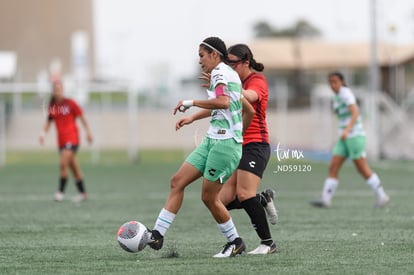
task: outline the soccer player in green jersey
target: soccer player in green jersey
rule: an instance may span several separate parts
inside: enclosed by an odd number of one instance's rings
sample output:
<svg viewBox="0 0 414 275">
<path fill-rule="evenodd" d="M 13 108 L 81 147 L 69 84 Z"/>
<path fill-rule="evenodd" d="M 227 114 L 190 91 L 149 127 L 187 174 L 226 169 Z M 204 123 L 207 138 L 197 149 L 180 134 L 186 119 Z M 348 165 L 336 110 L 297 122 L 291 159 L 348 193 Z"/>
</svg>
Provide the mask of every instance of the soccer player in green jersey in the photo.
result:
<svg viewBox="0 0 414 275">
<path fill-rule="evenodd" d="M 376 196 L 376 207 L 384 207 L 389 202 L 389 198 L 382 186 L 378 175 L 371 170 L 366 159 L 365 146 L 366 139 L 365 134 L 354 95 L 350 88 L 346 87 L 343 75 L 338 72 L 333 72 L 328 75 L 329 84 L 335 95 L 333 102 L 333 106 L 339 120 L 338 129 L 340 137 L 337 142 L 333 150 L 333 156 L 330 163 L 329 173 L 323 187 L 321 199 L 316 201 L 311 202 L 311 205 L 318 207 L 329 207 L 333 196 L 338 186 L 339 182 L 338 177 L 339 171 L 342 165 L 347 158 L 352 159 L 359 173 L 363 176 L 367 183 L 374 192 Z"/>
<path fill-rule="evenodd" d="M 180 118 L 176 124 L 176 130 L 197 120 L 210 117 L 210 126 L 202 142 L 188 157 L 170 181 L 170 192 L 167 200 L 159 215 L 151 232 L 151 239 L 147 244 L 152 248 L 158 250 L 163 246 L 163 240 L 166 233 L 172 223 L 182 204 L 184 196 L 184 188 L 199 178 L 203 176 L 202 189 L 202 200 L 216 221 L 219 229 L 227 240 L 227 243 L 221 251 L 213 256 L 217 258 L 233 257 L 245 251 L 246 247 L 239 235 L 228 211 L 220 200 L 219 193 L 223 185 L 236 169 L 239 163 L 242 153 L 243 129 L 248 127 L 254 115 L 254 109 L 242 96 L 242 85 L 238 74 L 229 66 L 225 62 L 227 58 L 227 51 L 225 43 L 217 37 L 209 37 L 202 42 L 199 47 L 199 63 L 203 72 L 211 74 L 210 86 L 207 91 L 208 100 L 187 100 L 179 101 L 173 113 L 184 112 L 193 105 L 202 109 L 188 117 Z"/>
<path fill-rule="evenodd" d="M 250 48 L 245 44 L 237 44 L 232 46 L 228 50 L 228 63 L 238 74 L 242 82 L 243 94 L 255 110 L 255 114 L 249 128 L 247 128 L 243 136 L 243 148 L 242 157 L 236 171 L 229 179 L 220 191 L 220 198 L 228 210 L 237 209 L 244 209 L 250 218 L 252 225 L 260 239 L 260 245 L 255 249 L 247 253 L 250 254 L 269 254 L 277 252 L 277 248 L 272 238 L 266 216 L 272 224 L 276 224 L 278 219 L 278 214 L 273 200 L 275 192 L 271 189 L 266 189 L 260 193 L 256 194 L 258 188 L 260 184 L 263 173 L 269 160 L 271 151 L 269 143 L 269 135 L 266 120 L 266 112 L 268 101 L 268 85 L 265 76 L 259 72 L 264 71 L 264 65 L 256 61 Z M 210 87 L 210 75 L 204 73 L 199 78 L 206 82 L 202 87 Z"/>
</svg>

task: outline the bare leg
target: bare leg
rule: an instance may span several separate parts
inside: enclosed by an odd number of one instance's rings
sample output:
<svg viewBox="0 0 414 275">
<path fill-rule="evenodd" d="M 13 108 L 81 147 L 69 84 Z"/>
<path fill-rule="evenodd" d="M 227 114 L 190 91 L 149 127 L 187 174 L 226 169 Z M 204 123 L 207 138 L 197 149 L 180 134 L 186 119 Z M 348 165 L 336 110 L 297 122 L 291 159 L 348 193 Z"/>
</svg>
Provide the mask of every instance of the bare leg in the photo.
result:
<svg viewBox="0 0 414 275">
<path fill-rule="evenodd" d="M 151 241 L 147 243 L 152 249 L 158 250 L 162 248 L 163 244 L 163 236 L 166 234 L 181 206 L 184 198 L 184 191 L 186 187 L 194 181 L 202 176 L 201 172 L 189 163 L 184 162 L 177 172 L 171 177 L 170 184 L 170 192 L 166 202 L 163 209 L 161 209 L 151 234 Z"/>
<path fill-rule="evenodd" d="M 373 173 L 369 166 L 367 161 L 366 158 L 360 158 L 353 160 L 353 161 L 359 173 L 363 176 L 365 180 L 368 180 L 371 176 Z"/>
<path fill-rule="evenodd" d="M 333 178 L 338 179 L 339 173 L 339 171 L 343 164 L 346 159 L 345 157 L 337 155 L 334 155 L 331 160 L 329 168 L 329 174 L 328 172 L 329 178 Z"/>
<path fill-rule="evenodd" d="M 71 159 L 72 151 L 67 149 L 63 149 L 60 153 L 59 168 L 59 175 L 60 175 L 58 191 L 54 194 L 54 200 L 57 201 L 62 201 L 64 198 L 64 193 L 66 186 L 69 173 L 70 159 Z"/>
<path fill-rule="evenodd" d="M 230 215 L 228 211 L 223 204 L 220 199 L 219 193 L 223 185 L 218 182 L 212 182 L 208 180 L 204 179 L 202 187 L 202 200 L 206 206 L 210 211 L 214 218 L 219 224 L 226 222 L 230 219 Z"/>
<path fill-rule="evenodd" d="M 253 197 L 256 197 L 257 190 L 260 184 L 261 180 L 258 176 L 250 172 L 243 170 L 237 170 L 237 195 L 240 201 L 241 202 Z"/>
<path fill-rule="evenodd" d="M 234 172 L 232 175 L 221 188 L 219 196 L 220 196 L 220 199 L 224 205 L 227 205 L 234 200 L 235 200 L 236 196 L 237 173 L 238 172 Z"/>
<path fill-rule="evenodd" d="M 76 180 L 82 180 L 83 178 L 83 174 L 78 162 L 75 154 L 73 152 L 72 157 L 70 163 L 70 167 Z"/>
<path fill-rule="evenodd" d="M 228 243 L 236 241 L 242 250 L 236 253 L 240 253 L 245 249 L 245 245 L 239 237 L 237 230 L 234 224 L 228 211 L 220 199 L 219 193 L 222 187 L 222 184 L 218 182 L 213 182 L 204 178 L 202 188 L 202 200 L 206 206 L 210 211 L 212 215 L 216 221 L 220 230 L 225 238 L 227 239 Z M 213 257 L 222 257 L 224 253 L 219 253 Z"/>
<path fill-rule="evenodd" d="M 60 177 L 64 178 L 68 178 L 69 174 L 69 169 L 71 160 L 73 153 L 71 150 L 67 149 L 63 149 L 60 154 Z"/>
<path fill-rule="evenodd" d="M 184 196 L 184 189 L 190 184 L 194 181 L 202 176 L 201 172 L 194 167 L 190 163 L 184 162 L 177 172 L 177 173 L 172 176 L 170 182 L 170 192 L 167 200 L 164 206 L 165 209 L 172 213 L 177 214 L 182 204 Z"/>
</svg>

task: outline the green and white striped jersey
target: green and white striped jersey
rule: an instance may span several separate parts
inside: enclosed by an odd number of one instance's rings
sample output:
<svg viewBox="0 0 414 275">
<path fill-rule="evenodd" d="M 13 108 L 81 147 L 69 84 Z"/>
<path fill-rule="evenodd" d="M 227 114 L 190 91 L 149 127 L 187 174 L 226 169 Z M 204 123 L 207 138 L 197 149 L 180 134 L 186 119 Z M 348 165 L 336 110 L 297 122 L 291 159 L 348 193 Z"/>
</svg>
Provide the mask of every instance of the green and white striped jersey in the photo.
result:
<svg viewBox="0 0 414 275">
<path fill-rule="evenodd" d="M 221 62 L 211 72 L 210 86 L 207 92 L 209 100 L 210 99 L 216 98 L 215 87 L 219 84 L 223 84 L 226 86 L 225 93 L 230 99 L 230 105 L 229 109 L 215 109 L 211 111 L 211 117 L 210 126 L 207 132 L 208 136 L 213 139 L 228 139 L 233 138 L 236 142 L 241 143 L 243 142 L 242 131 L 242 105 L 241 101 L 242 87 L 241 81 L 237 73 L 229 66 L 222 62 Z"/>
<path fill-rule="evenodd" d="M 352 91 L 348 87 L 342 86 L 339 91 L 334 97 L 333 102 L 333 107 L 337 115 L 339 121 L 338 124 L 338 132 L 340 136 L 349 123 L 351 119 L 351 113 L 349 109 L 349 105 L 356 104 L 356 99 Z M 365 136 L 365 131 L 364 131 L 360 115 L 359 114 L 357 120 L 349 133 L 348 137 Z"/>
</svg>

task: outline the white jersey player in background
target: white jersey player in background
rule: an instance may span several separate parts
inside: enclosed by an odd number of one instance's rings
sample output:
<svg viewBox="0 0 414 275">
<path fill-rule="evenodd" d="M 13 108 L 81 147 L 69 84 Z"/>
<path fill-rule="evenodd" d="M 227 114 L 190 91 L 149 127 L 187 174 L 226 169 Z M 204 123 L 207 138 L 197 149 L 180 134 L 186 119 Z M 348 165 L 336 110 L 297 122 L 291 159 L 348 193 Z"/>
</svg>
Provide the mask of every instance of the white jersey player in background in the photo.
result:
<svg viewBox="0 0 414 275">
<path fill-rule="evenodd" d="M 338 72 L 334 72 L 329 74 L 328 78 L 330 86 L 335 95 L 333 102 L 333 108 L 337 115 L 339 122 L 338 124 L 339 138 L 333 150 L 333 155 L 330 164 L 328 177 L 326 178 L 322 192 L 321 200 L 311 202 L 311 205 L 318 207 L 329 207 L 333 196 L 338 186 L 339 182 L 338 177 L 339 171 L 342 165 L 347 158 L 351 158 L 355 165 L 359 173 L 363 176 L 367 183 L 374 192 L 376 196 L 376 207 L 384 207 L 389 202 L 389 198 L 382 186 L 378 175 L 371 170 L 366 159 L 365 146 L 366 139 L 354 94 L 345 84 L 344 78 L 342 74 Z"/>
</svg>

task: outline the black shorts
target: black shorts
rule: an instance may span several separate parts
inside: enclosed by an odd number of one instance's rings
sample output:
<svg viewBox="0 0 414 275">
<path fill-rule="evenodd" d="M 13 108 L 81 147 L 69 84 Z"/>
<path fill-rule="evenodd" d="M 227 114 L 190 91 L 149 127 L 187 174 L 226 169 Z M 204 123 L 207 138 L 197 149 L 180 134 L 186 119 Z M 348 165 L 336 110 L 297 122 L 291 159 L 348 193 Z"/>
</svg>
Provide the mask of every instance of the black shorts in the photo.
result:
<svg viewBox="0 0 414 275">
<path fill-rule="evenodd" d="M 253 142 L 247 144 L 243 146 L 242 155 L 238 168 L 238 169 L 247 171 L 252 173 L 256 175 L 262 179 L 263 174 L 268 162 L 270 157 L 271 151 L 270 145 L 267 143 Z"/>
<path fill-rule="evenodd" d="M 79 146 L 80 145 L 76 144 L 66 143 L 66 144 L 60 147 L 59 149 L 59 153 L 61 153 L 64 149 L 68 149 L 72 151 L 72 152 L 76 154 L 78 150 Z"/>
</svg>

